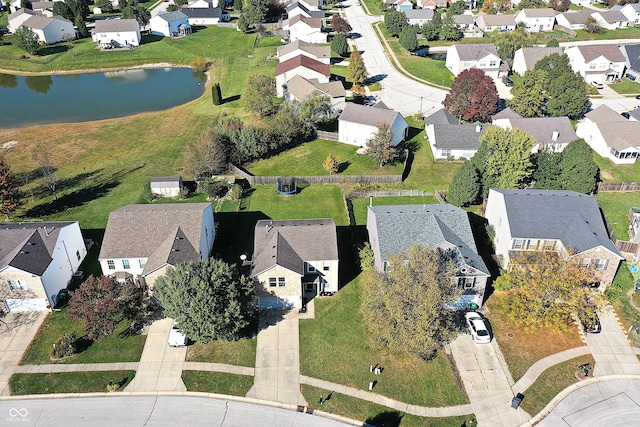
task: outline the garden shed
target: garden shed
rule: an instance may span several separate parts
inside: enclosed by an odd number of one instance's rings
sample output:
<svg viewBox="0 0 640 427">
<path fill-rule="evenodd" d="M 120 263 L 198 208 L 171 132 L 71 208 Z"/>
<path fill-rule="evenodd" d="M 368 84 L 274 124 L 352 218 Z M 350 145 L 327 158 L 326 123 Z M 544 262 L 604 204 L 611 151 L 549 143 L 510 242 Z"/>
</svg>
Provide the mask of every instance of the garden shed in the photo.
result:
<svg viewBox="0 0 640 427">
<path fill-rule="evenodd" d="M 183 181 L 181 176 L 157 176 L 151 178 L 150 184 L 151 192 L 165 197 L 177 197 L 180 193 L 180 192 L 184 187 Z"/>
</svg>

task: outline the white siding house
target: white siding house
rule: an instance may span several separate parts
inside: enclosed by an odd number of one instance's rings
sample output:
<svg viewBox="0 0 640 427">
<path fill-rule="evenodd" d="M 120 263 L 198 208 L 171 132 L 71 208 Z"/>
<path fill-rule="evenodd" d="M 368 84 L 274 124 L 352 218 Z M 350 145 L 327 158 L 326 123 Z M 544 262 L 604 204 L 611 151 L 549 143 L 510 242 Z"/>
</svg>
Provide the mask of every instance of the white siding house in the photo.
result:
<svg viewBox="0 0 640 427">
<path fill-rule="evenodd" d="M 347 103 L 338 120 L 338 141 L 344 143 L 361 147 L 366 147 L 368 142 L 378 130 L 378 125 L 382 123 L 388 123 L 393 134 L 392 143 L 395 147 L 406 138 L 408 134 L 408 124 L 400 113 L 390 110 L 383 104 L 379 103 L 372 107 L 351 103 Z"/>
<path fill-rule="evenodd" d="M 534 8 L 530 9 L 523 9 L 515 14 L 515 19 L 516 23 L 524 23 L 528 32 L 532 32 L 549 31 L 553 30 L 553 26 L 555 25 L 555 18 L 556 12 L 550 8 Z"/>
<path fill-rule="evenodd" d="M 151 18 L 149 25 L 151 34 L 169 37 L 190 33 L 191 29 L 189 24 L 187 15 L 179 11 L 172 12 L 161 13 Z"/>
<path fill-rule="evenodd" d="M 498 54 L 495 45 L 491 44 L 459 44 L 450 46 L 447 50 L 447 55 L 445 63 L 446 68 L 448 69 L 456 76 L 463 71 L 472 68 L 477 68 L 482 70 L 492 78 L 496 78 L 508 72 L 508 68 L 506 68 Z"/>
<path fill-rule="evenodd" d="M 329 64 L 323 63 L 310 58 L 304 55 L 299 55 L 286 61 L 278 63 L 276 67 L 275 77 L 276 81 L 276 91 L 278 97 L 283 97 L 286 86 L 286 82 L 297 75 L 307 79 L 316 79 L 320 83 L 328 83 L 331 75 Z"/>
<path fill-rule="evenodd" d="M 560 55 L 564 54 L 562 48 L 558 47 L 524 47 L 517 50 L 514 55 L 512 70 L 515 74 L 522 76 L 525 72 L 533 69 L 536 63 L 547 56 L 555 53 Z"/>
<path fill-rule="evenodd" d="M 569 57 L 569 61 L 573 71 L 579 73 L 589 83 L 593 81 L 600 82 L 616 80 L 624 75 L 624 71 L 626 59 L 619 49 L 617 45 L 585 45 L 569 47 L 565 49 L 565 54 Z"/>
<path fill-rule="evenodd" d="M 102 46 L 124 47 L 131 46 L 140 46 L 141 36 L 138 23 L 136 19 L 110 19 L 108 20 L 99 20 L 95 22 L 95 28 L 92 32 L 92 40 Z"/>
<path fill-rule="evenodd" d="M 303 55 L 322 63 L 330 65 L 331 55 L 331 50 L 330 46 L 320 46 L 316 44 L 309 43 L 299 40 L 297 40 L 277 48 L 277 55 L 279 62 L 284 62 L 300 55 Z"/>
<path fill-rule="evenodd" d="M 10 15 L 9 26 L 10 31 L 15 32 L 19 27 L 23 26 L 32 30 L 38 37 L 40 42 L 48 45 L 57 43 L 63 41 L 69 41 L 75 39 L 76 33 L 73 23 L 59 16 L 55 16 L 51 18 L 41 15 L 37 15 L 21 9 Z"/>
<path fill-rule="evenodd" d="M 323 31 L 324 27 L 324 20 L 317 18 L 307 18 L 301 15 L 298 15 L 284 22 L 283 29 L 289 33 L 289 38 L 291 42 L 298 40 L 304 41 L 310 43 L 320 44 L 327 43 L 327 33 Z"/>
</svg>

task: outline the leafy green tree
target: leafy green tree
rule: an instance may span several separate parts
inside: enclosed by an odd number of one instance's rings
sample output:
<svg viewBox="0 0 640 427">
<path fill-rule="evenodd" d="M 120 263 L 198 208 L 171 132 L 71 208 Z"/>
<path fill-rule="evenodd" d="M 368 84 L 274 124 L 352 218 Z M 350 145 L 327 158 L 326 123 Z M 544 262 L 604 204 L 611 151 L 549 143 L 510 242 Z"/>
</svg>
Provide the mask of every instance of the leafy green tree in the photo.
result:
<svg viewBox="0 0 640 427">
<path fill-rule="evenodd" d="M 234 0 L 233 3 L 233 7 L 234 11 L 239 12 L 241 12 L 243 7 L 243 0 Z"/>
<path fill-rule="evenodd" d="M 323 168 L 328 171 L 331 175 L 338 172 L 339 168 L 339 163 L 337 159 L 334 154 L 329 154 L 323 163 Z"/>
<path fill-rule="evenodd" d="M 78 30 L 78 32 L 80 36 L 80 38 L 85 38 L 88 36 L 88 32 L 85 21 L 82 17 L 78 15 L 78 16 L 75 17 L 75 24 Z"/>
<path fill-rule="evenodd" d="M 331 49 L 335 52 L 342 57 L 346 57 L 349 55 L 350 49 L 346 38 L 344 34 L 336 34 L 333 38 L 331 44 Z"/>
<path fill-rule="evenodd" d="M 455 285 L 455 266 L 450 254 L 436 249 L 414 245 L 404 252 L 388 258 L 388 272 L 378 272 L 372 269 L 366 270 L 363 275 L 364 289 L 362 312 L 366 324 L 377 344 L 395 349 L 399 349 L 418 356 L 426 360 L 431 359 L 444 344 L 458 333 L 454 321 L 454 311 L 446 307 L 456 301 L 461 292 Z"/>
<path fill-rule="evenodd" d="M 498 107 L 499 96 L 493 79 L 485 74 L 481 69 L 474 68 L 463 71 L 457 76 L 452 84 L 450 92 L 446 95 L 443 105 L 453 115 L 467 121 L 476 121 L 487 122 L 496 111 Z"/>
<path fill-rule="evenodd" d="M 520 80 L 515 84 L 511 90 L 513 98 L 507 101 L 507 105 L 521 116 L 526 117 L 544 117 L 546 112 L 546 107 L 548 99 L 546 93 L 547 79 L 547 75 L 546 71 L 538 69 L 539 70 L 527 70 Z"/>
<path fill-rule="evenodd" d="M 409 51 L 415 51 L 418 47 L 418 43 L 416 30 L 417 29 L 413 26 L 406 25 L 402 30 L 399 39 L 400 44 Z"/>
<path fill-rule="evenodd" d="M 257 23 L 265 22 L 266 18 L 268 14 L 270 5 L 272 4 L 271 0 L 245 0 L 244 2 L 243 11 L 246 21 L 249 25 L 249 27 L 253 27 Z"/>
<path fill-rule="evenodd" d="M 446 199 L 448 203 L 462 207 L 471 205 L 477 202 L 481 193 L 481 188 L 480 177 L 474 165 L 469 161 L 465 161 L 454 177 L 447 192 Z"/>
<path fill-rule="evenodd" d="M 169 12 L 171 12 L 178 11 L 179 9 L 177 5 L 172 3 L 168 5 L 166 10 Z"/>
<path fill-rule="evenodd" d="M 441 17 L 439 12 L 434 12 L 432 20 L 424 24 L 422 28 L 422 35 L 429 41 L 437 40 L 439 36 L 442 25 Z"/>
<path fill-rule="evenodd" d="M 88 17 L 90 12 L 87 0 L 64 0 L 67 4 L 73 13 L 74 18 L 80 16 L 84 21 Z"/>
<path fill-rule="evenodd" d="M 554 117 L 558 117 L 567 116 L 572 119 L 576 119 L 582 117 L 588 110 L 590 102 L 584 81 L 578 73 L 568 72 L 555 79 L 549 79 L 547 86 L 547 91 L 548 99 L 546 109 L 547 115 Z"/>
<path fill-rule="evenodd" d="M 243 98 L 246 108 L 250 111 L 258 114 L 263 117 L 276 113 L 277 109 L 274 99 L 276 95 L 276 87 L 274 79 L 263 74 L 258 74 L 251 76 L 247 82 Z"/>
<path fill-rule="evenodd" d="M 381 166 L 388 163 L 391 163 L 396 160 L 399 154 L 398 151 L 392 142 L 394 137 L 393 132 L 388 123 L 382 122 L 377 125 L 377 130 L 372 137 L 367 143 L 366 148 L 367 155 L 378 161 Z"/>
<path fill-rule="evenodd" d="M 466 8 L 466 3 L 462 0 L 458 0 L 451 4 L 451 6 L 447 9 L 447 13 L 451 13 L 453 15 L 459 15 L 463 14 Z"/>
<path fill-rule="evenodd" d="M 521 48 L 531 46 L 535 43 L 535 36 L 529 36 L 524 28 L 517 28 L 512 31 L 497 33 L 493 36 L 493 41 L 500 57 L 510 62 L 512 61 L 516 50 Z"/>
<path fill-rule="evenodd" d="M 537 8 L 546 8 L 549 6 L 546 0 L 522 0 L 518 3 L 519 4 L 513 8 L 516 10 L 528 9 Z"/>
<path fill-rule="evenodd" d="M 507 0 L 484 0 L 482 5 L 480 9 L 481 12 L 489 14 L 496 14 L 500 13 L 505 12 L 510 9 L 511 5 L 511 1 Z"/>
<path fill-rule="evenodd" d="M 559 47 L 559 43 L 557 39 L 556 38 L 552 38 L 546 45 L 546 47 Z"/>
<path fill-rule="evenodd" d="M 456 24 L 451 15 L 446 15 L 442 21 L 439 36 L 440 39 L 446 41 L 456 41 L 462 39 L 462 32 L 457 24 Z"/>
<path fill-rule="evenodd" d="M 347 74 L 347 78 L 352 81 L 356 85 L 361 85 L 365 81 L 366 77 L 366 69 L 361 54 L 359 50 L 355 50 L 351 52 Z"/>
<path fill-rule="evenodd" d="M 360 264 L 360 268 L 364 271 L 366 270 L 370 270 L 374 268 L 375 260 L 375 255 L 373 251 L 369 242 L 365 242 L 364 246 L 362 246 L 358 252 Z"/>
<path fill-rule="evenodd" d="M 331 26 L 333 30 L 334 31 L 338 33 L 344 34 L 348 33 L 352 31 L 352 27 L 349 25 L 347 21 L 338 14 L 334 14 L 331 20 Z"/>
<path fill-rule="evenodd" d="M 328 120 L 333 117 L 333 111 L 331 105 L 331 99 L 328 95 L 324 95 L 318 92 L 314 92 L 303 100 L 300 106 L 300 120 L 303 122 L 315 125 L 321 122 Z"/>
<path fill-rule="evenodd" d="M 533 175 L 534 184 L 534 188 L 538 189 L 559 190 L 563 188 L 562 184 L 560 181 L 560 169 L 559 165 L 562 155 L 561 151 L 557 153 L 549 150 L 543 150 L 536 154 L 533 159 L 535 166 L 535 171 Z"/>
<path fill-rule="evenodd" d="M 401 34 L 403 28 L 408 25 L 406 16 L 403 12 L 397 11 L 394 9 L 389 9 L 385 14 L 384 22 L 387 30 L 392 36 L 397 37 Z"/>
<path fill-rule="evenodd" d="M 598 22 L 592 17 L 589 17 L 585 20 L 584 25 L 584 29 L 589 33 L 598 33 L 602 31 L 602 28 Z"/>
<path fill-rule="evenodd" d="M 21 8 L 32 10 L 33 9 L 32 2 L 29 0 L 21 0 L 20 5 Z"/>
<path fill-rule="evenodd" d="M 562 152 L 562 156 L 559 165 L 560 172 L 559 181 L 563 184 L 563 189 L 588 194 L 594 193 L 597 188 L 597 183 L 599 176 L 599 167 L 594 163 L 592 149 L 581 139 L 570 142 Z"/>
<path fill-rule="evenodd" d="M 471 160 L 481 176 L 483 192 L 483 198 L 487 195 L 490 188 L 516 189 L 524 187 L 531 179 L 533 172 L 533 165 L 531 159 L 531 150 L 536 142 L 527 133 L 518 129 L 505 129 L 495 126 L 490 126 L 480 138 L 480 147 Z"/>
<path fill-rule="evenodd" d="M 250 26 L 246 19 L 244 14 L 240 14 L 237 24 L 238 29 L 242 32 L 245 33 L 249 30 Z"/>
<path fill-rule="evenodd" d="M 53 5 L 53 14 L 57 16 L 61 16 L 66 19 L 73 22 L 75 18 L 74 12 L 71 9 L 66 2 L 62 1 L 56 1 Z M 104 0 L 110 5 L 111 4 L 108 0 Z"/>
<path fill-rule="evenodd" d="M 122 11 L 121 15 L 123 19 L 137 19 L 139 26 L 144 26 L 148 25 L 151 18 L 151 14 L 145 7 L 141 6 L 126 6 Z"/>
<path fill-rule="evenodd" d="M 101 11 L 105 12 L 109 12 L 113 10 L 113 6 L 110 0 L 95 0 L 95 3 L 94 1 L 95 6 L 101 9 Z M 54 4 L 54 8 L 55 8 L 55 2 Z M 60 3 L 61 2 L 56 2 L 56 3 Z"/>
<path fill-rule="evenodd" d="M 13 38 L 13 43 L 19 48 L 33 55 L 37 53 L 39 49 L 40 45 L 39 37 L 34 31 L 29 28 L 25 26 L 20 26 L 15 32 Z"/>
<path fill-rule="evenodd" d="M 226 340 L 231 341 L 239 339 L 249 324 L 251 307 L 255 285 L 249 278 L 239 275 L 237 269 L 219 260 L 207 259 L 202 261 L 180 264 L 173 268 L 168 268 L 164 276 L 159 277 L 155 282 L 154 293 L 161 303 L 167 315 L 176 321 L 181 331 L 192 340 L 207 343 L 214 340 Z"/>
<path fill-rule="evenodd" d="M 3 157 L 0 157 L 0 214 L 4 215 L 8 221 L 10 216 L 20 205 L 20 200 L 21 196 L 17 181 L 14 176 L 10 171 L 10 165 L 6 163 Z"/>
<path fill-rule="evenodd" d="M 581 268 L 577 260 L 565 259 L 555 251 L 525 251 L 511 258 L 511 264 L 517 266 L 511 268 L 496 280 L 494 286 L 499 292 L 498 297 L 503 299 L 508 319 L 528 331 L 534 331 L 541 328 L 549 328 L 557 330 L 567 330 L 571 325 L 567 320 L 571 314 L 583 311 L 591 314 L 603 303 L 602 294 L 592 292 L 584 283 L 592 281 L 592 270 Z"/>
</svg>

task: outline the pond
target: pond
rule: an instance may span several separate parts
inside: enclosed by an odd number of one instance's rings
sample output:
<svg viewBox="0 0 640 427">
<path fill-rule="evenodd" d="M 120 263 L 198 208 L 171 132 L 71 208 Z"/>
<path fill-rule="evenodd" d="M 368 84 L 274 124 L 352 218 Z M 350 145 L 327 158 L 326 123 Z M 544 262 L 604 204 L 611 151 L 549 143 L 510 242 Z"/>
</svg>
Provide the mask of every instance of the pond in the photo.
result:
<svg viewBox="0 0 640 427">
<path fill-rule="evenodd" d="M 0 128 L 7 128 L 52 123 L 89 121 L 126 116 L 144 112 L 163 110 L 188 102 L 202 95 L 206 78 L 204 74 L 188 68 L 164 68 L 160 69 L 135 69 L 120 71 L 66 75 L 40 76 L 19 76 L 0 73 Z"/>
</svg>

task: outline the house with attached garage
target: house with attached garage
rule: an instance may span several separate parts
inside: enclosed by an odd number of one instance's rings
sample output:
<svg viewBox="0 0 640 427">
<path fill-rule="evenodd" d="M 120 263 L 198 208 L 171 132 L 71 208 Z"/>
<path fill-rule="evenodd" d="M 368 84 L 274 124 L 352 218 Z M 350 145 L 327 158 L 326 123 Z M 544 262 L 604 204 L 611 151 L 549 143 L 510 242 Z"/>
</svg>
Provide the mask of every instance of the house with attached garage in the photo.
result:
<svg viewBox="0 0 640 427">
<path fill-rule="evenodd" d="M 569 11 L 556 15 L 556 21 L 557 25 L 567 28 L 571 30 L 579 30 L 585 28 L 585 23 L 588 19 L 592 17 L 593 9 L 584 9 L 577 11 Z"/>
<path fill-rule="evenodd" d="M 640 4 L 636 3 L 629 3 L 623 6 L 614 6 L 609 10 L 619 10 L 627 19 L 630 25 L 636 25 L 640 24 Z"/>
<path fill-rule="evenodd" d="M 384 123 L 388 124 L 393 134 L 391 144 L 396 146 L 408 136 L 408 124 L 400 113 L 389 109 L 381 102 L 373 106 L 368 106 L 352 103 L 347 103 L 338 120 L 338 141 L 344 143 L 361 147 L 365 147 L 378 130 L 378 125 Z"/>
<path fill-rule="evenodd" d="M 431 9 L 412 9 L 404 11 L 407 21 L 409 25 L 416 25 L 421 26 L 431 21 L 435 12 Z"/>
<path fill-rule="evenodd" d="M 428 140 L 435 159 L 470 159 L 477 151 L 480 145 L 480 136 L 486 131 L 487 125 L 478 123 L 466 124 L 461 124 L 459 120 L 444 109 L 440 109 L 431 115 L 425 118 L 425 136 Z"/>
<path fill-rule="evenodd" d="M 615 29 L 627 27 L 629 24 L 628 18 L 619 10 L 611 10 L 607 11 L 598 11 L 594 12 L 591 16 L 595 19 L 597 24 L 602 28 L 608 30 L 615 30 Z"/>
<path fill-rule="evenodd" d="M 569 47 L 565 49 L 564 53 L 568 56 L 570 65 L 573 71 L 578 73 L 589 83 L 594 82 L 604 82 L 615 81 L 623 76 L 626 59 L 617 45 L 607 44 L 609 45 L 585 45 Z"/>
<path fill-rule="evenodd" d="M 485 72 L 489 76 L 495 79 L 503 75 L 507 75 L 509 70 L 508 65 L 501 60 L 494 44 L 458 44 L 450 46 L 447 50 L 447 54 L 445 64 L 446 68 L 456 76 L 465 70 L 472 68 L 476 68 Z"/>
<path fill-rule="evenodd" d="M 513 60 L 512 71 L 516 74 L 522 76 L 526 71 L 533 70 L 536 64 L 542 59 L 552 54 L 563 55 L 563 50 L 559 47 L 524 47 L 515 51 Z"/>
<path fill-rule="evenodd" d="M 568 117 L 538 117 L 526 118 L 522 117 L 510 109 L 506 109 L 492 117 L 492 124 L 505 129 L 518 129 L 527 133 L 536 143 L 532 149 L 532 153 L 536 153 L 543 150 L 549 150 L 555 152 L 561 152 L 571 142 L 578 138 Z"/>
<path fill-rule="evenodd" d="M 286 5 L 287 15 L 289 19 L 299 15 L 309 18 L 325 19 L 325 12 L 321 10 L 315 9 L 309 9 L 305 4 L 298 2 L 294 2 Z"/>
<path fill-rule="evenodd" d="M 298 75 L 307 79 L 315 79 L 320 83 L 329 83 L 331 73 L 329 64 L 323 63 L 304 55 L 299 55 L 286 61 L 277 63 L 275 75 L 276 85 L 276 92 L 278 97 L 283 97 L 287 88 L 286 82 L 295 76 Z"/>
<path fill-rule="evenodd" d="M 149 23 L 150 33 L 154 35 L 158 35 L 168 37 L 173 37 L 182 36 L 191 33 L 191 28 L 188 22 L 188 16 L 180 11 L 175 11 L 171 12 L 167 12 L 161 13 L 151 18 Z"/>
<path fill-rule="evenodd" d="M 327 43 L 327 38 L 328 34 L 324 31 L 324 19 L 316 18 L 308 18 L 302 15 L 297 15 L 283 22 L 283 30 L 287 32 L 291 41 L 301 40 L 310 43 L 322 44 Z"/>
<path fill-rule="evenodd" d="M 456 269 L 456 276 L 452 278 L 462 290 L 463 294 L 454 305 L 459 308 L 469 307 L 470 302 L 482 306 L 487 280 L 490 276 L 489 270 L 478 253 L 474 238 L 466 211 L 448 204 L 430 205 L 369 206 L 367 214 L 367 229 L 375 260 L 375 268 L 380 271 L 386 271 L 389 257 L 402 252 L 414 245 L 436 248 L 444 252 L 452 251 Z"/>
<path fill-rule="evenodd" d="M 198 0 L 189 3 L 185 6 L 188 8 L 198 8 L 209 9 L 218 8 L 219 4 L 218 0 Z"/>
<path fill-rule="evenodd" d="M 60 16 L 55 16 L 50 18 L 42 15 L 35 14 L 34 12 L 21 9 L 9 16 L 9 30 L 14 33 L 19 27 L 23 26 L 29 28 L 37 35 L 40 42 L 48 45 L 57 43 L 63 41 L 69 41 L 76 38 L 76 32 L 73 23 Z"/>
<path fill-rule="evenodd" d="M 577 262 L 583 267 L 593 270 L 595 279 L 602 283 L 611 283 L 623 258 L 617 248 L 609 238 L 600 209 L 595 197 L 571 191 L 549 190 L 516 190 L 490 189 L 486 209 L 486 219 L 495 232 L 494 244 L 498 262 L 502 268 L 509 268 L 512 257 L 522 251 L 554 251 L 569 262 Z"/>
<path fill-rule="evenodd" d="M 515 30 L 516 26 L 514 15 L 510 14 L 499 14 L 497 15 L 487 14 L 480 12 L 475 19 L 475 24 L 481 31 L 486 32 L 496 31 L 500 32 L 511 31 Z"/>
<path fill-rule="evenodd" d="M 335 111 L 342 111 L 346 104 L 346 93 L 341 81 L 337 80 L 326 83 L 321 83 L 316 79 L 307 79 L 297 75 L 286 82 L 287 90 L 285 94 L 285 101 L 296 100 L 301 102 L 316 94 L 329 97 L 332 109 Z"/>
<path fill-rule="evenodd" d="M 338 275 L 339 263 L 336 227 L 333 219 L 303 219 L 299 220 L 259 220 L 255 225 L 254 246 L 251 268 L 251 277 L 256 281 L 256 293 L 259 299 L 259 308 L 282 308 L 301 307 L 313 298 L 319 295 L 333 294 L 339 290 Z"/>
<path fill-rule="evenodd" d="M 616 164 L 634 164 L 640 155 L 640 142 L 638 138 L 640 134 L 640 122 L 626 119 L 606 105 L 602 105 L 587 113 L 582 121 L 578 123 L 576 131 L 577 136 L 584 139 L 587 144 L 596 152 L 601 156 L 609 159 Z"/>
<path fill-rule="evenodd" d="M 331 55 L 331 46 L 322 46 L 315 44 L 305 42 L 300 40 L 297 40 L 277 48 L 277 57 L 280 63 L 301 55 L 306 56 L 319 62 L 330 65 Z"/>
<path fill-rule="evenodd" d="M 112 276 L 121 281 L 132 280 L 145 283 L 152 289 L 157 277 L 162 276 L 168 267 L 173 267 L 180 263 L 207 259 L 211 254 L 216 233 L 212 205 L 208 203 L 189 203 L 161 204 L 148 204 L 128 205 L 110 213 L 98 260 L 104 275 Z"/>
<path fill-rule="evenodd" d="M 625 75 L 630 78 L 637 81 L 640 76 L 640 47 L 639 43 L 634 45 L 621 45 L 620 50 L 625 58 L 626 59 L 625 66 Z"/>
<path fill-rule="evenodd" d="M 140 46 L 141 36 L 138 23 L 136 19 L 110 19 L 108 20 L 99 20 L 95 22 L 95 27 L 92 33 L 92 40 L 100 45 L 100 47 L 119 47 Z"/>
<path fill-rule="evenodd" d="M 156 194 L 167 197 L 177 197 L 183 189 L 184 185 L 183 180 L 181 176 L 156 176 L 151 178 L 150 183 L 151 194 Z"/>
<path fill-rule="evenodd" d="M 32 10 L 37 14 L 49 17 L 54 17 L 53 11 L 54 1 L 40 1 L 38 2 L 31 2 Z"/>
<path fill-rule="evenodd" d="M 556 11 L 550 8 L 525 8 L 517 12 L 514 17 L 516 23 L 525 25 L 527 31 L 529 32 L 552 31 L 555 24 Z"/>
<path fill-rule="evenodd" d="M 222 9 L 218 7 L 212 8 L 186 8 L 182 7 L 181 12 L 187 16 L 189 25 L 193 26 L 196 25 L 217 25 L 221 21 L 229 20 L 224 18 Z"/>
<path fill-rule="evenodd" d="M 59 291 L 65 288 L 76 272 L 87 254 L 85 245 L 78 222 L 26 222 L 22 223 L 0 223 L 0 301 L 9 312 L 49 310 L 55 305 L 55 299 Z"/>
</svg>

